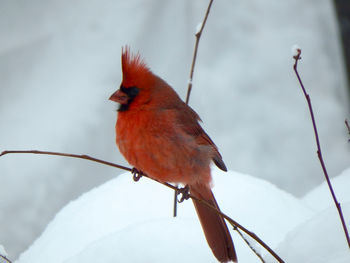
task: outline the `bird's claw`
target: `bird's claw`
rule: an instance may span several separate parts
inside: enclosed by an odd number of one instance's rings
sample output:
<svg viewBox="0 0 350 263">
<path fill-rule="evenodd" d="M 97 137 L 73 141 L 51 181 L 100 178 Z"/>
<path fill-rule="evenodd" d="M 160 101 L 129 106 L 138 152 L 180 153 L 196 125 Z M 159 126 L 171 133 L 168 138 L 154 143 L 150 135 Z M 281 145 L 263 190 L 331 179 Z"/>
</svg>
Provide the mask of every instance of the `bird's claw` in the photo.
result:
<svg viewBox="0 0 350 263">
<path fill-rule="evenodd" d="M 186 186 L 182 188 L 178 188 L 176 191 L 176 194 L 179 195 L 181 194 L 181 198 L 177 200 L 179 204 L 180 202 L 181 204 L 184 200 L 188 200 L 190 197 L 189 191 L 189 187 L 187 184 Z"/>
<path fill-rule="evenodd" d="M 142 176 L 144 175 L 142 171 L 140 171 L 134 167 L 135 168 L 132 168 L 131 172 L 133 175 L 133 179 L 135 182 L 139 181 Z"/>
</svg>

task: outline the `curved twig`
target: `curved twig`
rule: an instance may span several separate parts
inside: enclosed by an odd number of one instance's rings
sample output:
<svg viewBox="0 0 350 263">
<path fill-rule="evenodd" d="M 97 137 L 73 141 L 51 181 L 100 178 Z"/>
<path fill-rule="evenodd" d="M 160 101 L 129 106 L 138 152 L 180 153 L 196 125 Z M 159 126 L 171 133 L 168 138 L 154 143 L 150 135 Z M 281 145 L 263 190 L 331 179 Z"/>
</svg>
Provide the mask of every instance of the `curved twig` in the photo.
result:
<svg viewBox="0 0 350 263">
<path fill-rule="evenodd" d="M 316 123 L 313 111 L 310 97 L 305 88 L 303 84 L 297 69 L 298 62 L 301 58 L 301 49 L 297 47 L 296 53 L 297 51 L 297 54 L 293 56 L 295 62 L 293 66 L 296 75 L 303 92 L 304 95 L 307 101 L 309 110 L 311 117 L 316 142 L 318 159 L 319 159 L 323 172 L 334 202 L 339 214 L 339 215 L 345 235 L 348 245 L 349 249 L 350 247 L 350 240 L 349 235 L 345 221 L 343 215 L 341 207 L 341 204 L 338 202 L 334 191 L 323 159 L 318 133 L 317 126 L 316 128 Z"/>
<path fill-rule="evenodd" d="M 19 150 L 15 151 L 13 150 L 9 151 L 8 150 L 1 152 L 0 157 L 7 154 L 16 154 L 14 153 L 23 154 L 34 154 L 51 155 L 69 157 L 73 158 L 77 158 L 91 161 L 118 168 L 121 169 L 132 172 L 133 169 L 123 166 L 109 162 L 99 159 L 86 155 L 71 154 L 65 153 L 47 151 L 29 150 Z M 205 201 L 197 198 L 189 194 L 189 198 L 200 202 L 214 210 L 224 218 L 232 225 L 234 229 L 238 228 L 247 234 L 259 243 L 263 247 L 279 262 L 283 263 L 284 261 L 264 242 L 255 234 L 247 229 L 231 218 L 222 212 Z M 145 173 L 141 175 L 144 176 L 152 180 L 162 184 L 174 190 L 175 191 L 179 191 L 178 187 L 168 183 L 161 182 L 146 175 Z"/>
<path fill-rule="evenodd" d="M 51 155 L 61 156 L 68 157 L 83 159 L 92 161 L 110 166 L 132 172 L 132 169 L 127 167 L 109 162 L 86 155 L 82 155 L 65 153 L 56 152 L 48 151 L 28 150 L 9 150 L 11 151 L 4 150 L 0 155 L 0 157 L 7 154 L 19 154 L 23 153 L 28 154 L 28 153 L 32 154 Z"/>
</svg>

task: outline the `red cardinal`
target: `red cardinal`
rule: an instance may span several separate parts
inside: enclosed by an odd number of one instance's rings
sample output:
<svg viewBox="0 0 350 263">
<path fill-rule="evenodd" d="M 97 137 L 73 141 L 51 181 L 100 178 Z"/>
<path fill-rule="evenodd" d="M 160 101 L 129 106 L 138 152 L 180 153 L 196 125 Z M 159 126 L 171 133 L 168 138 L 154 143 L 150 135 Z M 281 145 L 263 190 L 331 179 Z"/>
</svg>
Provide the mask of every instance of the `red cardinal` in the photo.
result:
<svg viewBox="0 0 350 263">
<path fill-rule="evenodd" d="M 120 104 L 118 111 L 118 117 L 116 125 L 116 142 L 120 151 L 131 165 L 149 176 L 162 182 L 181 183 L 188 186 L 191 194 L 196 197 L 206 201 L 218 209 L 218 205 L 211 190 L 211 179 L 210 164 L 212 160 L 221 170 L 228 171 L 218 150 L 214 143 L 199 124 L 200 118 L 194 110 L 184 103 L 173 89 L 164 80 L 153 74 L 143 61 L 138 54 L 132 55 L 127 47 L 122 51 L 122 63 L 123 79 L 120 87 L 109 99 Z M 215 256 L 220 262 L 237 261 L 235 250 L 230 233 L 222 217 L 200 202 L 193 200 L 199 218 L 207 241 Z"/>
</svg>

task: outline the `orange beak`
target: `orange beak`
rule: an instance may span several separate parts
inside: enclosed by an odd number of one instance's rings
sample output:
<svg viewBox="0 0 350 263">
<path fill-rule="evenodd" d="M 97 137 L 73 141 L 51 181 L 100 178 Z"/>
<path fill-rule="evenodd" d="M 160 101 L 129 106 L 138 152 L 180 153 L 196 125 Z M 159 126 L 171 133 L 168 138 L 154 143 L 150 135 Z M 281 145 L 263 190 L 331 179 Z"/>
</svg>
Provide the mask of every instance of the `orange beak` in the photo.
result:
<svg viewBox="0 0 350 263">
<path fill-rule="evenodd" d="M 129 99 L 129 96 L 123 92 L 119 89 L 111 95 L 109 99 L 110 100 L 111 100 L 118 103 L 123 104 L 127 104 Z"/>
</svg>

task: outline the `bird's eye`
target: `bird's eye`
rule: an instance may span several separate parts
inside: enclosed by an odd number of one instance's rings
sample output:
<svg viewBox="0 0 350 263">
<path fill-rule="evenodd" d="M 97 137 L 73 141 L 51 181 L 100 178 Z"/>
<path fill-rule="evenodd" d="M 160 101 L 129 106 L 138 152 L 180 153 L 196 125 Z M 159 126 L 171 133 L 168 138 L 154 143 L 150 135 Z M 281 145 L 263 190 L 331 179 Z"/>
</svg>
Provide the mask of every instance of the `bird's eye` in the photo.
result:
<svg viewBox="0 0 350 263">
<path fill-rule="evenodd" d="M 120 88 L 120 89 L 123 93 L 127 94 L 127 88 L 125 88 L 125 87 L 121 85 Z"/>
<path fill-rule="evenodd" d="M 136 87 L 135 86 L 129 87 L 120 86 L 120 90 L 124 93 L 128 95 L 129 98 L 133 98 L 138 95 L 139 91 L 140 90 Z"/>
</svg>

